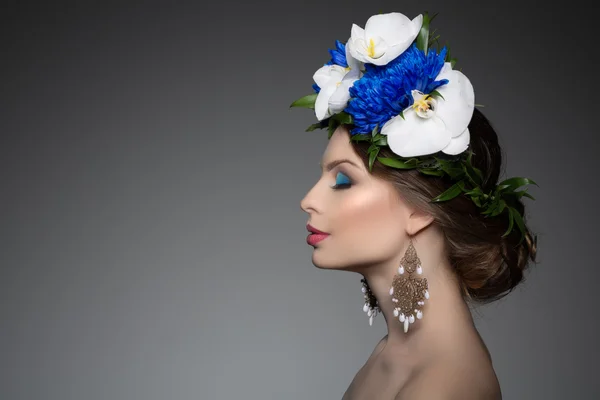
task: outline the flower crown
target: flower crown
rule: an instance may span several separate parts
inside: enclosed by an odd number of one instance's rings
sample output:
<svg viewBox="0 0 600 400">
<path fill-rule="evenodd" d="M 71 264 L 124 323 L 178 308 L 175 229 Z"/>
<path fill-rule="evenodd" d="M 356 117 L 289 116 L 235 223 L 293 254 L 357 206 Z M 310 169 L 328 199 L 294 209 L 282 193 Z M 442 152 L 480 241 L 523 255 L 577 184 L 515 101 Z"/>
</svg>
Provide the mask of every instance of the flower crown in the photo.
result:
<svg viewBox="0 0 600 400">
<path fill-rule="evenodd" d="M 318 122 L 309 126 L 306 131 L 327 128 L 329 139 L 340 124 L 350 124 L 351 140 L 371 142 L 368 152 L 370 172 L 375 160 L 389 167 L 401 169 L 416 169 L 425 175 L 448 176 L 456 183 L 431 201 L 436 202 L 448 201 L 462 193 L 470 197 L 486 216 L 496 216 L 508 209 L 509 227 L 502 237 L 508 236 L 515 226 L 521 231 L 520 244 L 524 238 L 526 230 L 523 217 L 514 205 L 523 196 L 536 200 L 525 190 L 515 190 L 523 186 L 536 183 L 529 178 L 515 177 L 500 182 L 489 192 L 483 192 L 483 173 L 470 163 L 474 153 L 469 148 L 470 134 L 468 129 L 475 107 L 473 85 L 462 72 L 454 69 L 456 61 L 446 46 L 439 49 L 439 35 L 429 34 L 429 25 L 436 15 L 420 14 L 412 20 L 399 12 L 372 15 L 367 21 L 364 29 L 353 23 L 350 37 L 346 43 L 336 40 L 334 49 L 329 51 L 331 59 L 314 73 L 313 93 L 297 100 L 289 106 L 314 109 Z M 388 146 L 397 157 L 389 158 L 377 157 L 382 146 Z"/>
</svg>

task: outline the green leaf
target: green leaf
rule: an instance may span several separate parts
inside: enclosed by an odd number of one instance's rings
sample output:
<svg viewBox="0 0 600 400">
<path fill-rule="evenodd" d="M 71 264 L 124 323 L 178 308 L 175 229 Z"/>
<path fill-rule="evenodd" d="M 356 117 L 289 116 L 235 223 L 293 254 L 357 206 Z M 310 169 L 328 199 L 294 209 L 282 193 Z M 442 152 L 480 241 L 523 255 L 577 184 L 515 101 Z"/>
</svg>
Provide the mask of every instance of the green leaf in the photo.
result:
<svg viewBox="0 0 600 400">
<path fill-rule="evenodd" d="M 480 183 L 475 179 L 477 178 L 475 174 L 471 171 L 468 165 L 469 164 L 463 164 L 463 170 L 465 173 L 467 177 L 474 187 L 475 186 L 480 186 Z"/>
<path fill-rule="evenodd" d="M 457 180 L 462 179 L 464 176 L 463 172 L 461 169 L 455 168 L 447 168 L 443 170 L 448 174 L 449 177 L 455 180 Z"/>
<path fill-rule="evenodd" d="M 466 166 L 466 171 L 468 175 L 474 183 L 474 186 L 481 186 L 483 183 L 483 178 L 481 173 L 482 172 L 477 169 L 471 166 Z"/>
<path fill-rule="evenodd" d="M 378 133 L 374 136 L 372 136 L 372 140 L 373 142 L 377 142 L 383 139 L 386 139 L 387 137 L 386 135 L 382 135 Z"/>
<path fill-rule="evenodd" d="M 484 193 L 483 192 L 479 186 L 474 186 L 476 187 L 466 188 L 465 189 L 465 195 L 473 195 L 481 197 L 483 197 Z"/>
<path fill-rule="evenodd" d="M 465 191 L 465 195 L 473 195 L 478 196 L 478 197 L 483 195 L 483 194 L 482 190 L 478 187 L 475 188 L 471 190 Z"/>
<path fill-rule="evenodd" d="M 421 168 L 417 168 L 419 172 L 424 173 L 422 174 L 437 176 L 442 176 L 444 175 L 444 171 L 440 170 L 429 169 Z"/>
<path fill-rule="evenodd" d="M 300 107 L 314 109 L 314 107 L 318 93 L 314 93 L 309 95 L 308 95 L 301 98 L 293 102 L 290 106 L 290 108 L 295 107 Z"/>
<path fill-rule="evenodd" d="M 410 158 L 406 160 L 403 161 L 410 164 L 415 164 L 413 165 L 417 166 L 419 162 L 419 159 L 414 157 Z"/>
<path fill-rule="evenodd" d="M 445 62 L 450 62 L 452 67 L 453 69 L 455 65 L 457 60 L 451 56 L 450 46 L 446 43 L 447 52 L 445 58 Z"/>
<path fill-rule="evenodd" d="M 353 123 L 353 119 L 351 115 L 343 111 L 341 112 L 333 115 L 331 118 L 337 121 L 341 124 L 351 124 Z"/>
<path fill-rule="evenodd" d="M 511 185 L 504 184 L 500 184 L 496 186 L 495 193 L 498 194 L 507 189 L 511 187 Z"/>
<path fill-rule="evenodd" d="M 439 48 L 439 43 L 440 35 L 435 35 L 437 29 L 433 29 L 435 30 L 429 32 L 429 35 L 428 48 L 432 48 L 434 44 L 438 45 Z"/>
<path fill-rule="evenodd" d="M 519 199 L 524 196 L 527 197 L 531 198 L 534 200 L 536 199 L 531 197 L 534 197 L 532 196 L 528 193 L 527 194 L 527 189 L 523 190 L 517 191 L 512 192 L 504 193 L 501 195 L 506 198 L 507 197 L 514 196 L 518 199 Z"/>
<path fill-rule="evenodd" d="M 429 28 L 430 18 L 427 12 L 424 12 L 423 18 L 422 25 L 416 40 L 417 48 L 427 54 L 429 38 Z"/>
<path fill-rule="evenodd" d="M 522 196 L 527 197 L 533 200 L 535 200 L 535 198 L 533 196 L 526 192 L 525 191 L 522 195 Z"/>
<path fill-rule="evenodd" d="M 472 169 L 478 177 L 479 180 L 482 184 L 483 182 L 483 175 L 481 170 L 473 166 Z"/>
<path fill-rule="evenodd" d="M 503 211 L 506 206 L 506 202 L 504 200 L 500 199 L 499 203 L 498 201 L 498 205 L 495 209 L 490 215 L 490 216 L 494 216 L 498 215 Z"/>
<path fill-rule="evenodd" d="M 354 134 L 350 136 L 350 141 L 359 142 L 365 141 L 369 141 L 371 140 L 369 136 L 365 134 Z"/>
<path fill-rule="evenodd" d="M 474 196 L 470 198 L 472 199 L 472 200 L 476 205 L 476 206 L 481 208 L 482 207 L 480 199 L 478 196 Z"/>
<path fill-rule="evenodd" d="M 387 146 L 387 136 L 385 135 L 379 135 L 381 136 L 374 140 L 374 144 L 375 143 L 379 146 Z"/>
<path fill-rule="evenodd" d="M 514 217 L 513 216 L 513 212 L 511 207 L 508 208 L 509 212 L 508 214 L 509 218 L 509 224 L 508 228 L 502 236 L 503 237 L 505 237 L 509 235 L 512 230 L 513 226 Z"/>
<path fill-rule="evenodd" d="M 472 165 L 472 161 L 471 163 L 472 157 L 474 153 L 472 150 L 473 149 L 469 149 L 468 153 L 467 154 L 466 163 L 470 165 Z"/>
<path fill-rule="evenodd" d="M 457 182 L 448 189 L 439 195 L 432 199 L 432 202 L 440 202 L 447 201 L 457 196 L 462 193 L 462 190 L 464 186 L 464 182 L 462 181 L 458 181 L 460 182 Z"/>
<path fill-rule="evenodd" d="M 498 199 L 489 200 L 489 198 L 487 199 L 486 200 L 484 196 L 484 205 L 487 201 L 488 202 L 490 203 L 485 206 L 486 210 L 482 212 L 482 214 L 487 215 L 493 215 L 494 212 L 500 207 L 500 203 Z"/>
<path fill-rule="evenodd" d="M 334 132 L 336 130 L 339 125 L 338 121 L 337 121 L 333 118 L 329 118 L 328 127 L 328 139 L 330 139 Z"/>
<path fill-rule="evenodd" d="M 320 121 L 320 122 L 310 125 L 305 131 L 307 132 L 316 130 L 317 129 L 322 129 L 328 126 L 326 121 Z"/>
<path fill-rule="evenodd" d="M 444 61 L 448 63 L 451 58 L 451 51 L 450 47 L 446 42 L 445 46 L 447 49 L 446 56 Z"/>
<path fill-rule="evenodd" d="M 378 128 L 379 130 L 379 124 L 377 124 L 371 133 L 372 137 L 375 138 L 379 131 Z"/>
<path fill-rule="evenodd" d="M 433 97 L 438 97 L 443 99 L 444 100 L 445 100 L 443 96 L 436 90 L 434 90 L 430 92 L 429 95 Z"/>
<path fill-rule="evenodd" d="M 417 166 L 413 163 L 404 162 L 404 161 L 398 159 L 392 158 L 378 157 L 378 161 L 387 166 L 399 169 L 413 169 Z"/>
<path fill-rule="evenodd" d="M 532 180 L 527 178 L 519 177 L 512 177 L 514 178 L 510 178 L 503 181 L 498 184 L 499 186 L 508 185 L 506 189 L 510 188 L 512 190 L 513 190 L 525 185 L 532 184 L 539 186 L 539 185 Z"/>
<path fill-rule="evenodd" d="M 525 230 L 526 230 L 524 222 L 522 217 L 518 211 L 516 209 L 512 208 L 513 212 L 513 216 L 518 226 L 521 233 L 520 239 L 518 243 L 519 244 L 523 241 L 525 234 Z"/>
<path fill-rule="evenodd" d="M 463 164 L 464 170 L 471 181 L 473 182 L 474 186 L 480 186 L 483 182 L 483 176 L 481 171 L 472 165 L 472 157 L 474 153 L 471 151 L 469 151 L 466 161 L 467 162 Z"/>
<path fill-rule="evenodd" d="M 464 174 L 463 170 L 460 166 L 456 166 L 454 163 L 446 162 L 447 161 L 440 160 L 440 167 L 446 174 L 452 178 L 457 180 L 461 179 Z"/>
<path fill-rule="evenodd" d="M 380 148 L 376 146 L 375 150 L 370 152 L 369 155 L 369 171 L 372 171 L 372 168 L 376 157 L 380 150 Z"/>
</svg>

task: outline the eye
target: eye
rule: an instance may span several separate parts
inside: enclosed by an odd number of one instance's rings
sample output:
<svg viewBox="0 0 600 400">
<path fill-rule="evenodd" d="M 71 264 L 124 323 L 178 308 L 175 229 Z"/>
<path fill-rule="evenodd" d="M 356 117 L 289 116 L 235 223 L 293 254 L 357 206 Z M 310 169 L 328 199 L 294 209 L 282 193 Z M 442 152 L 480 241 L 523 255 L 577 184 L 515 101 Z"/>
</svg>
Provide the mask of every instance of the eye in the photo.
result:
<svg viewBox="0 0 600 400">
<path fill-rule="evenodd" d="M 344 174 L 342 172 L 338 172 L 336 176 L 336 184 L 332 186 L 333 189 L 337 189 L 348 188 L 351 186 L 351 182 L 349 178 Z"/>
</svg>

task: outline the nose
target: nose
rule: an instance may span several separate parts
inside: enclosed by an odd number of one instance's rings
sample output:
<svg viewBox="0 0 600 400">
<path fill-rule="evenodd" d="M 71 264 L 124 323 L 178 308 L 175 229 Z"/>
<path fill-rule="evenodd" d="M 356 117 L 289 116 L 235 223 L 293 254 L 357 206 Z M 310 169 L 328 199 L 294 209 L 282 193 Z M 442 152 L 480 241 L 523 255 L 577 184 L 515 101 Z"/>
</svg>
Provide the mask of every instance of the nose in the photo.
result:
<svg viewBox="0 0 600 400">
<path fill-rule="evenodd" d="M 309 209 L 308 192 L 300 202 L 300 208 L 305 212 L 309 213 Z"/>
<path fill-rule="evenodd" d="M 301 209 L 306 212 L 310 214 L 311 210 L 314 211 L 313 196 L 316 185 L 315 184 L 308 192 L 301 201 L 300 204 Z"/>
</svg>

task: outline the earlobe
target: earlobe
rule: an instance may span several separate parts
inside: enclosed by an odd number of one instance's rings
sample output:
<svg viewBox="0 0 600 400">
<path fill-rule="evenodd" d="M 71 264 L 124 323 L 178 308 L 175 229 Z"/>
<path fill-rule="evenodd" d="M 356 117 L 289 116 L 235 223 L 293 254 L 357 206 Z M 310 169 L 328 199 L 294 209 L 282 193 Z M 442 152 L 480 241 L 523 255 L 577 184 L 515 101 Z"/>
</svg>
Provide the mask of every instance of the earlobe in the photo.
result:
<svg viewBox="0 0 600 400">
<path fill-rule="evenodd" d="M 415 211 L 410 215 L 406 229 L 409 236 L 414 236 L 423 229 L 427 227 L 434 221 L 434 217 L 432 215 L 419 211 Z"/>
</svg>

